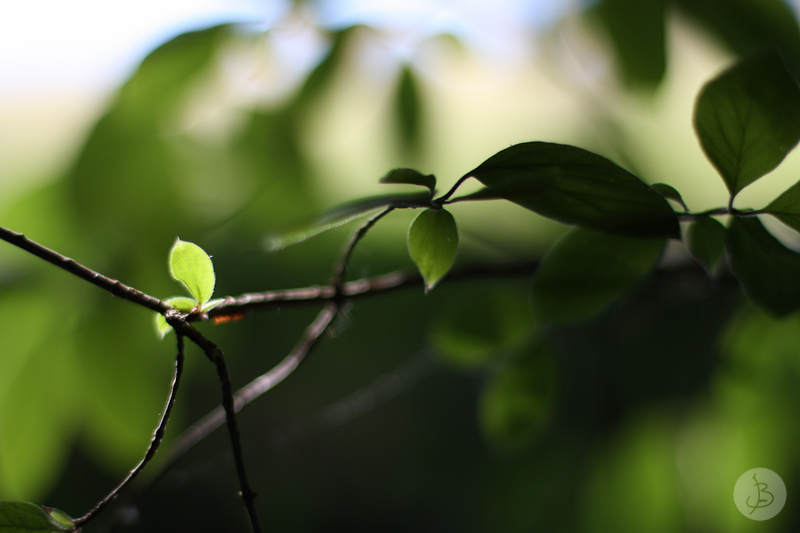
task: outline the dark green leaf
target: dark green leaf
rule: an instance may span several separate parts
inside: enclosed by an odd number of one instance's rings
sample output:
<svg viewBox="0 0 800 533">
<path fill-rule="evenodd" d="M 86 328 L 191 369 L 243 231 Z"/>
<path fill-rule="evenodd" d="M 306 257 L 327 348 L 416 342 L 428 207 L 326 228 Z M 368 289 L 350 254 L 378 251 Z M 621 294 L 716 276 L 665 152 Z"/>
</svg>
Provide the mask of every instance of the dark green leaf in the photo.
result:
<svg viewBox="0 0 800 533">
<path fill-rule="evenodd" d="M 731 269 L 749 298 L 757 305 L 776 316 L 783 316 L 800 308 L 800 254 L 788 249 L 767 231 L 757 217 L 733 217 L 728 228 L 726 242 Z"/>
<path fill-rule="evenodd" d="M 771 214 L 796 231 L 800 232 L 800 182 L 798 182 L 772 201 L 764 210 Z"/>
<path fill-rule="evenodd" d="M 787 59 L 795 76 L 798 72 L 800 48 L 800 33 L 796 16 L 785 0 L 675 0 L 681 11 L 722 41 L 733 51 L 741 56 L 747 56 L 766 49 L 778 49 Z"/>
<path fill-rule="evenodd" d="M 422 186 L 428 188 L 433 196 L 436 183 L 436 179 L 434 175 L 425 175 L 413 169 L 405 168 L 400 168 L 389 171 L 380 181 L 380 183 L 389 184 L 409 184 Z"/>
<path fill-rule="evenodd" d="M 294 244 L 299 243 L 326 231 L 339 227 L 376 209 L 389 206 L 406 207 L 425 207 L 430 205 L 430 193 L 396 194 L 383 195 L 365 198 L 333 208 L 310 222 L 278 235 L 272 235 L 267 238 L 266 248 L 270 251 L 277 251 Z"/>
<path fill-rule="evenodd" d="M 177 239 L 169 253 L 169 270 L 173 278 L 183 283 L 200 305 L 205 304 L 212 296 L 215 284 L 215 278 L 213 266 L 211 259 L 200 247 L 195 244 Z"/>
<path fill-rule="evenodd" d="M 543 347 L 537 347 L 531 352 L 501 368 L 493 375 L 481 393 L 478 408 L 478 415 L 482 432 L 487 439 L 494 444 L 504 448 L 516 448 L 529 443 L 540 431 L 551 415 L 554 377 L 554 368 L 551 351 Z"/>
<path fill-rule="evenodd" d="M 74 525 L 66 514 L 55 509 L 47 508 L 24 501 L 0 501 L 0 533 L 46 533 L 70 531 Z"/>
<path fill-rule="evenodd" d="M 664 18 L 665 4 L 664 0 L 602 0 L 596 8 L 597 14 L 607 30 L 614 46 L 615 53 L 621 67 L 623 80 L 630 86 L 652 88 L 660 83 L 666 68 L 665 27 Z"/>
<path fill-rule="evenodd" d="M 457 366 L 470 368 L 485 364 L 501 352 L 517 347 L 531 335 L 533 327 L 533 317 L 526 291 L 514 291 L 503 286 L 492 285 L 485 290 L 471 290 L 467 293 L 457 295 L 451 299 L 446 309 L 439 313 L 430 331 L 430 343 L 443 358 Z"/>
<path fill-rule="evenodd" d="M 454 261 L 457 253 L 459 237 L 455 220 L 451 214 L 443 209 L 439 210 L 427 209 L 418 216 L 411 225 L 408 236 L 408 244 L 410 255 L 425 280 L 426 286 L 426 291 L 432 289 L 439 280 L 448 272 Z"/>
<path fill-rule="evenodd" d="M 791 76 L 787 73 L 781 60 L 777 55 L 772 54 L 741 61 L 705 85 L 701 91 L 695 107 L 694 124 L 703 149 L 724 180 L 732 196 L 776 167 L 794 147 L 800 139 L 800 90 Z"/>
<path fill-rule="evenodd" d="M 677 217 L 666 200 L 637 177 L 605 158 L 577 147 L 543 142 L 531 142 L 516 145 L 497 153 L 468 174 L 477 178 L 493 192 L 511 201 L 542 215 L 565 223 L 619 234 L 646 237 L 662 237 L 681 238 Z"/>
<path fill-rule="evenodd" d="M 717 220 L 709 216 L 704 216 L 692 223 L 688 231 L 688 248 L 690 252 L 704 267 L 708 272 L 712 272 L 715 268 L 724 251 L 726 234 L 724 226 Z"/>
<path fill-rule="evenodd" d="M 661 255 L 666 243 L 665 239 L 651 239 L 624 237 L 580 228 L 574 228 L 558 241 L 545 255 L 534 277 L 532 289 L 532 297 L 535 316 L 545 321 L 556 322 L 572 322 L 588 317 L 598 312 L 617 298 L 648 272 Z"/>
<path fill-rule="evenodd" d="M 494 190 L 487 187 L 485 187 L 472 193 L 459 197 L 454 198 L 446 203 L 452 203 L 456 201 L 463 201 L 486 200 L 494 200 L 503 199 L 503 197 L 496 193 Z"/>
<path fill-rule="evenodd" d="M 420 145 L 421 115 L 420 96 L 413 70 L 404 64 L 401 71 L 396 98 L 396 109 L 401 143 L 406 152 L 413 154 Z"/>
<path fill-rule="evenodd" d="M 688 211 L 688 208 L 678 191 L 670 185 L 662 183 L 658 183 L 651 185 L 651 188 L 666 198 L 674 201 L 681 205 L 684 209 Z"/>
</svg>

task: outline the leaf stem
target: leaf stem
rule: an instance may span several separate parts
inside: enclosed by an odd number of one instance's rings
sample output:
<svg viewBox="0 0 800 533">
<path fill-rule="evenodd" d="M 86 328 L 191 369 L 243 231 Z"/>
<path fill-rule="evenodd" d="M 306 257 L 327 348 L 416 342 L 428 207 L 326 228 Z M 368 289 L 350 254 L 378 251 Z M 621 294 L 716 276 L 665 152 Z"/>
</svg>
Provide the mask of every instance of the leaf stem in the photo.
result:
<svg viewBox="0 0 800 533">
<path fill-rule="evenodd" d="M 446 194 L 436 199 L 431 202 L 435 209 L 436 208 L 441 209 L 442 206 L 455 192 L 466 180 L 472 177 L 470 173 L 461 177 Z"/>
<path fill-rule="evenodd" d="M 73 520 L 76 530 L 99 514 L 103 509 L 116 499 L 120 492 L 136 478 L 153 457 L 157 451 L 162 441 L 171 412 L 173 407 L 183 371 L 184 361 L 184 336 L 177 334 L 177 352 L 174 377 L 171 386 L 168 398 L 163 414 L 151 440 L 150 444 L 143 458 L 135 468 L 127 475 L 125 479 L 105 497 L 92 509 L 82 517 Z"/>
</svg>

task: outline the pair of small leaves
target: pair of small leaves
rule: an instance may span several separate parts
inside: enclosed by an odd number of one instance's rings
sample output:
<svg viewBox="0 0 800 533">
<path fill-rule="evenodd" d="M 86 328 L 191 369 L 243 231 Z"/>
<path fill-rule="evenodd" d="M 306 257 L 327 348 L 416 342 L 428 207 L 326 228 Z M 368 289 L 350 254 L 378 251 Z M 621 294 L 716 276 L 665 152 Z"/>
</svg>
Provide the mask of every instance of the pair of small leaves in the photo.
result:
<svg viewBox="0 0 800 533">
<path fill-rule="evenodd" d="M 777 167 L 800 140 L 800 90 L 792 77 L 786 70 L 780 57 L 776 53 L 758 56 L 739 62 L 704 86 L 697 100 L 694 117 L 694 123 L 701 145 L 707 156 L 723 178 L 732 198 L 745 187 Z"/>
<path fill-rule="evenodd" d="M 67 514 L 59 510 L 22 501 L 0 501 L 0 533 L 48 533 L 73 531 L 75 524 Z"/>
<path fill-rule="evenodd" d="M 206 312 L 223 301 L 222 299 L 211 300 L 215 285 L 215 276 L 211 258 L 200 247 L 195 244 L 177 239 L 169 254 L 168 264 L 170 273 L 172 277 L 183 284 L 194 298 L 176 297 L 164 301 L 183 313 Z M 159 314 L 156 317 L 156 327 L 162 337 L 172 330 L 163 315 Z"/>
</svg>

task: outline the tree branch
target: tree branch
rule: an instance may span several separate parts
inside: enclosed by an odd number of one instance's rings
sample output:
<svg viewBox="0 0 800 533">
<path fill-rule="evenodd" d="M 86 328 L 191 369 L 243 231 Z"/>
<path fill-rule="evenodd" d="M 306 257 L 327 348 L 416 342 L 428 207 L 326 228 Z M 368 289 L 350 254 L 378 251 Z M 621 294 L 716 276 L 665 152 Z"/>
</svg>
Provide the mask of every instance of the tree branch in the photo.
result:
<svg viewBox="0 0 800 533">
<path fill-rule="evenodd" d="M 182 335 L 177 335 L 177 352 L 174 376 L 165 408 L 160 421 L 155 431 L 150 444 L 142 460 L 128 475 L 125 479 L 91 510 L 83 516 L 74 520 L 76 530 L 95 517 L 107 506 L 116 499 L 120 492 L 136 478 L 156 453 L 163 438 L 170 415 L 175 401 L 183 370 L 184 360 L 184 339 Z"/>
<path fill-rule="evenodd" d="M 227 365 L 223 353 L 218 346 L 209 340 L 187 322 L 183 316 L 176 310 L 170 310 L 165 315 L 166 320 L 173 328 L 178 335 L 184 335 L 201 348 L 208 358 L 215 364 L 222 388 L 222 403 L 227 423 L 241 491 L 241 496 L 247 509 L 251 524 L 254 533 L 262 533 L 255 505 L 255 499 L 257 495 L 251 488 L 248 482 L 240 436 L 236 416 L 236 412 L 233 395 L 233 389 Z"/>
<path fill-rule="evenodd" d="M 21 233 L 14 232 L 4 227 L 0 227 L 0 239 L 16 246 L 56 266 L 117 296 L 162 314 L 170 307 L 159 299 L 148 295 L 140 291 L 115 280 L 102 275 L 78 263 L 72 259 L 58 253 L 31 240 Z"/>
</svg>

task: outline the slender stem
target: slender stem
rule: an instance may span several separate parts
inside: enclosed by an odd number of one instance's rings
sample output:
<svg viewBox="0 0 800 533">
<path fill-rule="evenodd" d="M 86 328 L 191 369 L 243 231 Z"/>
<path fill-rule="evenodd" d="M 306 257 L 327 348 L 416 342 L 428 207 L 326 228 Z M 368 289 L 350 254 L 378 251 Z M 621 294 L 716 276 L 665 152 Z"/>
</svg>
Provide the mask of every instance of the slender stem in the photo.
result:
<svg viewBox="0 0 800 533">
<path fill-rule="evenodd" d="M 246 507 L 254 533 L 262 533 L 255 505 L 255 499 L 257 495 L 251 488 L 248 482 L 240 436 L 237 423 L 232 384 L 224 355 L 217 345 L 210 341 L 186 321 L 179 312 L 172 310 L 166 313 L 167 322 L 174 328 L 177 334 L 184 335 L 201 348 L 208 358 L 215 364 L 222 389 L 222 405 L 224 409 L 240 486 L 241 495 Z"/>
<path fill-rule="evenodd" d="M 329 302 L 320 312 L 313 322 L 307 327 L 302 336 L 289 354 L 277 365 L 268 372 L 260 376 L 236 392 L 234 396 L 233 407 L 237 413 L 246 405 L 273 388 L 291 374 L 308 354 L 314 348 L 325 331 L 330 325 L 338 313 L 338 305 Z M 162 474 L 183 455 L 199 442 L 223 424 L 225 420 L 225 410 L 221 406 L 212 411 L 178 437 L 169 452 L 167 465 L 163 469 Z"/>
<path fill-rule="evenodd" d="M 165 408 L 160 421 L 155 431 L 148 448 L 143 458 L 135 468 L 128 474 L 126 478 L 91 510 L 83 516 L 74 520 L 76 530 L 99 514 L 103 509 L 116 499 L 120 492 L 136 478 L 156 453 L 163 438 L 170 415 L 175 401 L 183 370 L 184 362 L 184 338 L 180 333 L 177 337 L 177 353 L 174 376 Z"/>
<path fill-rule="evenodd" d="M 109 292 L 114 295 L 140 305 L 157 312 L 162 313 L 171 307 L 158 299 L 126 285 L 117 280 L 106 277 L 80 264 L 75 261 L 33 241 L 21 233 L 14 232 L 4 227 L 0 227 L 0 239 L 10 243 L 64 270 Z"/>
<path fill-rule="evenodd" d="M 344 247 L 340 261 L 334 266 L 334 276 L 331 282 L 332 287 L 337 295 L 341 295 L 343 287 L 344 279 L 348 264 L 356 245 L 379 220 L 394 210 L 396 207 L 390 206 L 369 218 L 357 231 L 353 233 L 350 239 Z"/>
<path fill-rule="evenodd" d="M 441 207 L 455 192 L 464 182 L 471 177 L 470 173 L 461 177 L 447 193 L 443 196 L 437 199 L 432 202 L 435 206 Z"/>
<path fill-rule="evenodd" d="M 693 220 L 699 217 L 721 215 L 734 215 L 742 217 L 752 217 L 770 213 L 766 210 L 748 209 L 741 210 L 730 207 L 725 207 L 723 208 L 716 208 L 694 213 L 677 213 L 677 215 L 681 221 Z"/>
</svg>

